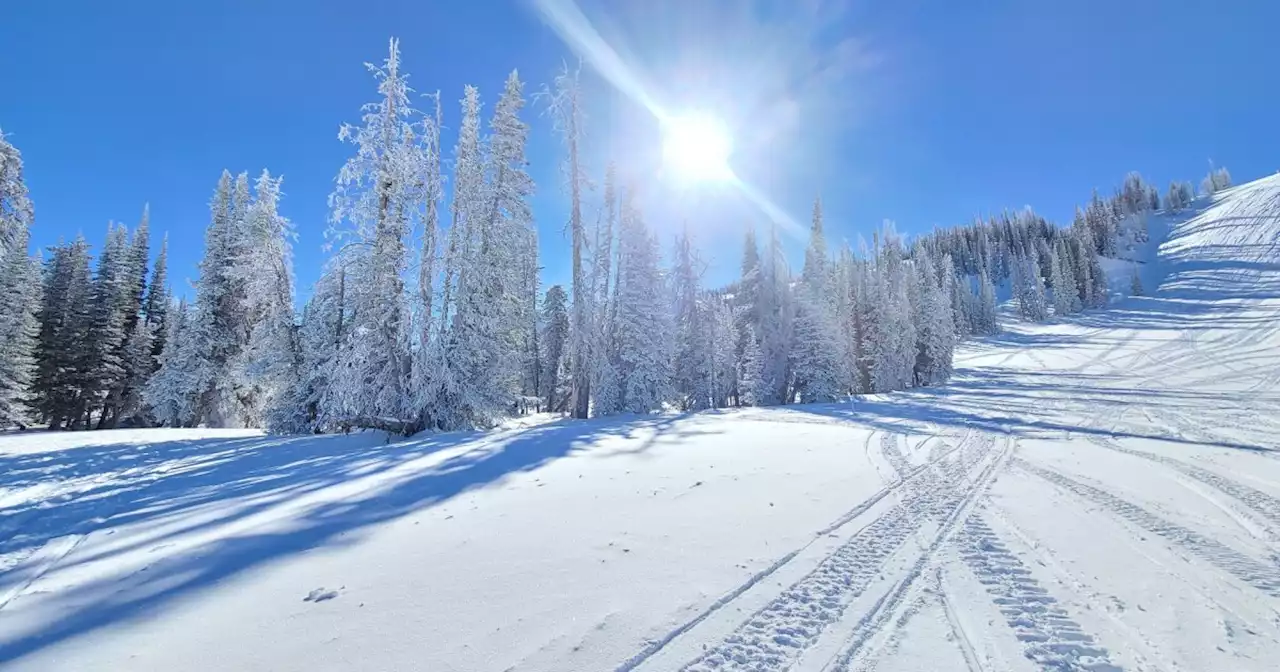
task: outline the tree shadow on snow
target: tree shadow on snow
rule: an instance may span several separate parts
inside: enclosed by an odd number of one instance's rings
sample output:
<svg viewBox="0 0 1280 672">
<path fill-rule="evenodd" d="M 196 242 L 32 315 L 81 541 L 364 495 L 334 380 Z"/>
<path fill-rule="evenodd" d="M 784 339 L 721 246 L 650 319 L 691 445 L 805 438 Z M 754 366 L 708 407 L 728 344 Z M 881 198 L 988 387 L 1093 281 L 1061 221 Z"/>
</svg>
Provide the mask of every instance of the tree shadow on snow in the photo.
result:
<svg viewBox="0 0 1280 672">
<path fill-rule="evenodd" d="M 156 534 L 140 533 L 141 541 L 96 552 L 77 552 L 58 564 L 59 570 L 174 541 L 245 519 L 315 492 L 317 503 L 270 525 L 271 530 L 227 535 L 148 565 L 146 570 L 80 585 L 41 597 L 63 616 L 42 630 L 0 642 L 0 665 L 101 627 L 149 613 L 173 600 L 265 563 L 314 548 L 350 543 L 352 531 L 389 521 L 566 456 L 601 437 L 653 432 L 634 453 L 647 449 L 680 418 L 658 417 L 555 422 L 526 429 L 485 433 L 449 433 L 387 444 L 381 435 L 234 438 L 91 446 L 42 453 L 0 454 L 0 487 L 73 479 L 86 485 L 75 494 L 0 508 L 0 554 L 27 553 L 57 538 L 138 523 L 154 523 Z M 327 496 L 321 491 L 365 477 L 378 481 L 357 494 Z M 24 580 L 22 563 L 0 573 L 0 595 Z M 431 454 L 457 448 L 459 453 L 436 457 Z"/>
</svg>

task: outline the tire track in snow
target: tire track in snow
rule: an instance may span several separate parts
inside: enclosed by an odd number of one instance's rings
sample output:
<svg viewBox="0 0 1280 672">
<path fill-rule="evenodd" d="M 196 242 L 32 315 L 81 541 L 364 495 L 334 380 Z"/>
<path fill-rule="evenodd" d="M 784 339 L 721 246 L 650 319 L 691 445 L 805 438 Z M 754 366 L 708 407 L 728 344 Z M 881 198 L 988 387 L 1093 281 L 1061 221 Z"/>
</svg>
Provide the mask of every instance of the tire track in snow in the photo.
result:
<svg viewBox="0 0 1280 672">
<path fill-rule="evenodd" d="M 898 435 L 894 434 L 883 434 L 881 437 L 881 452 L 890 463 L 894 470 L 899 480 L 905 480 L 913 471 L 912 467 L 908 459 L 906 458 L 901 449 Z"/>
<path fill-rule="evenodd" d="M 885 562 L 897 551 L 927 522 L 937 522 L 936 510 L 955 510 L 963 501 L 963 494 L 971 489 L 946 488 L 942 484 L 959 482 L 989 454 L 993 443 L 989 436 L 957 448 L 958 458 L 915 470 L 923 477 L 910 479 L 900 490 L 903 499 L 827 556 L 810 572 L 758 610 L 721 641 L 680 669 L 686 672 L 745 670 L 759 672 L 788 669 L 806 648 L 812 644 L 826 627 L 840 618 L 847 606 L 881 576 Z"/>
<path fill-rule="evenodd" d="M 1111 662 L 1109 652 L 1081 627 L 1047 590 L 1034 578 L 1026 567 L 1001 541 L 978 513 L 964 523 L 962 532 L 958 536 L 961 556 L 984 586 L 1024 649 L 1024 655 L 1044 670 L 1085 671 L 1095 672 L 1118 671 L 1123 669 Z"/>
<path fill-rule="evenodd" d="M 1133 524 L 1168 540 L 1177 546 L 1189 551 L 1261 591 L 1275 597 L 1280 597 L 1280 569 L 1257 561 L 1217 541 L 1185 527 L 1165 520 L 1136 505 L 1101 489 L 1076 481 L 1057 472 L 1038 467 L 1019 459 L 1014 461 L 1015 465 L 1085 499 L 1100 505 Z"/>
<path fill-rule="evenodd" d="M 972 638 L 967 631 L 962 620 L 956 611 L 948 595 L 942 567 L 937 567 L 935 573 L 936 590 L 939 602 L 943 610 L 949 629 L 953 635 L 964 659 L 969 672 L 986 672 L 987 668 L 977 650 Z"/>
<path fill-rule="evenodd" d="M 928 546 L 924 548 L 905 576 L 901 579 L 860 619 L 838 654 L 824 666 L 823 670 L 851 671 L 873 637 L 889 628 L 892 621 L 894 631 L 901 628 L 909 620 L 916 603 L 908 598 L 916 590 L 916 581 L 924 572 L 935 553 L 952 537 L 960 522 L 966 518 L 978 497 L 985 492 L 1003 467 L 1007 457 L 1013 453 L 1013 441 L 1008 439 L 1005 448 L 969 483 L 961 483 L 965 477 L 990 451 L 993 441 L 986 443 L 986 452 L 967 467 L 959 476 L 937 480 L 933 484 L 940 496 L 925 506 L 928 517 L 939 524 Z M 909 604 L 895 621 L 893 617 L 903 603 Z"/>
<path fill-rule="evenodd" d="M 1123 447 L 1102 437 L 1089 437 L 1092 442 L 1107 449 L 1156 462 L 1172 468 L 1194 479 L 1212 487 L 1240 501 L 1276 525 L 1280 525 L 1280 499 L 1260 490 L 1225 477 L 1204 468 L 1173 458 Z"/>
<path fill-rule="evenodd" d="M 909 485 L 912 480 L 956 452 L 970 449 L 974 433 L 972 429 L 966 429 L 958 443 L 928 463 L 915 468 L 905 477 L 881 489 L 858 505 L 815 533 L 814 539 L 783 556 L 767 567 L 748 578 L 744 583 L 723 595 L 701 612 L 660 638 L 651 642 L 640 651 L 615 668 L 614 672 L 628 672 L 636 668 L 668 645 L 729 604 L 766 578 L 794 559 L 816 541 L 853 521 L 889 495 Z M 868 445 L 877 432 L 870 432 L 867 439 Z M 854 539 L 866 532 L 865 528 Z"/>
</svg>

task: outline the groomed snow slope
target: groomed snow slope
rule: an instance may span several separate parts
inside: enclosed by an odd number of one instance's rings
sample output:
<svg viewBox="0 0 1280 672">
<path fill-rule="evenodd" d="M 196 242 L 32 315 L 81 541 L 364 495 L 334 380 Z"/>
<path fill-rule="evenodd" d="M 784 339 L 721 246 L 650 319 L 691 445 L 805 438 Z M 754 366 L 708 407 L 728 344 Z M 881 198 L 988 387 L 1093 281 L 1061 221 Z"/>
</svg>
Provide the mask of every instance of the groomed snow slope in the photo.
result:
<svg viewBox="0 0 1280 672">
<path fill-rule="evenodd" d="M 1159 293 L 1057 324 L 1017 328 L 966 348 L 953 385 L 839 405 L 754 409 L 666 418 L 555 422 L 486 434 L 442 436 L 388 444 L 379 436 L 275 438 L 206 430 L 146 430 L 0 437 L 0 668 L 31 670 L 638 670 L 1275 670 L 1280 657 L 1280 324 L 1280 176 L 1227 191 L 1171 226 L 1159 260 L 1146 270 L 1166 276 Z"/>
</svg>

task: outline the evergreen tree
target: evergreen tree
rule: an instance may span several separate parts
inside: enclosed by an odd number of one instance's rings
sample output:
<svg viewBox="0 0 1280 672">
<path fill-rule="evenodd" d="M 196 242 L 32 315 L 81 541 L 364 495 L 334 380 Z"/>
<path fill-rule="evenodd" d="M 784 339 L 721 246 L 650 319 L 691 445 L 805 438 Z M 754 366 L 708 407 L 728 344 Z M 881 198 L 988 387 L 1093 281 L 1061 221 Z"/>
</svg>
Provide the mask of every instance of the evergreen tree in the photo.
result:
<svg viewBox="0 0 1280 672">
<path fill-rule="evenodd" d="M 768 393 L 758 402 L 764 404 L 786 404 L 792 399 L 792 375 L 789 355 L 791 351 L 794 334 L 795 305 L 791 291 L 791 280 L 776 230 L 771 228 L 768 248 L 760 266 L 760 278 L 758 308 L 762 362 L 762 375 Z"/>
<path fill-rule="evenodd" d="M 1211 195 L 1228 188 L 1232 187 L 1232 180 L 1230 175 L 1225 167 L 1219 167 L 1215 168 L 1211 166 L 1211 170 L 1202 180 L 1200 189 L 1202 194 L 1207 195 Z"/>
<path fill-rule="evenodd" d="M 33 389 L 40 420 L 48 423 L 50 429 L 80 428 L 84 415 L 83 395 L 89 391 L 87 360 L 81 355 L 90 335 L 92 286 L 89 267 L 88 245 L 82 236 L 69 244 L 60 244 L 52 248 L 44 266 L 43 291 L 37 316 L 39 327 L 35 351 L 36 371 Z"/>
<path fill-rule="evenodd" d="M 87 404 L 87 411 L 98 413 L 98 429 L 102 428 L 114 422 L 118 408 L 118 395 L 129 375 L 122 355 L 128 334 L 125 330 L 131 286 L 127 233 L 124 227 L 111 224 L 108 228 L 106 242 L 99 257 L 94 279 L 91 306 L 92 313 L 90 330 L 79 368 L 90 376 L 82 398 Z"/>
<path fill-rule="evenodd" d="M 168 311 L 172 298 L 167 278 L 167 260 L 168 240 L 167 233 L 164 238 L 154 267 L 144 303 L 145 320 L 152 333 L 151 374 L 159 368 L 159 359 L 165 347 L 168 333 Z"/>
<path fill-rule="evenodd" d="M 917 269 L 920 301 L 920 318 L 917 325 L 917 349 L 914 370 L 914 384 L 926 386 L 942 384 L 951 376 L 956 335 L 949 293 L 945 287 L 937 281 L 937 275 L 931 254 L 925 253 L 920 255 Z M 948 270 L 947 277 L 952 276 Z"/>
<path fill-rule="evenodd" d="M 1055 243 L 1054 253 L 1052 257 L 1052 280 L 1054 313 L 1058 316 L 1062 316 L 1080 311 L 1081 307 L 1074 276 L 1071 270 L 1069 254 L 1064 239 L 1060 238 Z"/>
<path fill-rule="evenodd" d="M 619 359 L 619 374 L 622 409 L 636 413 L 644 413 L 658 409 L 667 392 L 669 379 L 667 339 L 670 318 L 663 300 L 662 279 L 658 267 L 657 245 L 649 233 L 640 213 L 633 204 L 633 189 L 628 189 L 622 200 L 619 245 L 618 305 L 616 323 Z"/>
<path fill-rule="evenodd" d="M 422 241 L 418 262 L 416 321 L 417 347 L 414 353 L 411 376 L 414 397 L 410 405 L 416 410 L 418 427 L 427 427 L 432 421 L 432 408 L 437 390 L 435 378 L 440 375 L 444 325 L 437 325 L 435 318 L 435 295 L 437 246 L 440 238 L 440 212 L 443 196 L 442 156 L 440 135 L 443 122 L 440 92 L 430 95 L 434 108 L 434 115 L 423 122 L 424 189 L 425 207 L 422 223 Z M 300 361 L 306 360 L 300 352 Z"/>
<path fill-rule="evenodd" d="M 0 249 L 0 297 L 5 297 L 0 306 L 0 428 L 16 425 L 24 427 L 30 419 L 28 388 L 31 383 L 34 370 L 34 349 L 37 325 L 33 307 L 40 296 L 35 262 L 27 256 L 28 232 L 20 228 L 13 235 L 8 247 Z"/>
<path fill-rule="evenodd" d="M 231 272 L 234 278 L 245 287 L 245 311 L 249 332 L 245 346 L 230 363 L 238 380 L 246 421 L 251 426 L 261 426 L 269 409 L 273 408 L 282 391 L 293 386 L 300 365 L 293 306 L 294 296 L 291 241 L 294 236 L 292 224 L 278 212 L 282 178 L 273 178 L 265 169 L 255 182 L 255 196 L 247 211 L 242 233 L 244 240 Z"/>
<path fill-rule="evenodd" d="M 143 391 L 143 397 L 155 420 L 162 425 L 172 427 L 192 426 L 197 423 L 198 403 L 198 386 L 194 376 L 198 373 L 197 361 L 200 353 L 192 310 L 184 299 L 175 305 L 171 305 L 166 320 L 167 332 L 164 338 L 165 345 L 159 357 L 159 368 L 148 381 Z"/>
<path fill-rule="evenodd" d="M 463 410 L 466 379 L 463 366 L 473 363 L 467 330 L 473 327 L 476 320 L 472 299 L 478 295 L 472 285 L 476 282 L 474 266 L 476 233 L 484 206 L 484 165 L 480 142 L 480 106 L 478 90 L 468 85 L 463 91 L 461 124 L 454 152 L 453 191 L 448 249 L 445 258 L 445 267 L 440 314 L 440 336 L 436 349 L 438 362 L 435 379 L 431 383 L 429 414 L 431 418 L 429 425 L 447 429 L 461 427 L 472 421 Z"/>
<path fill-rule="evenodd" d="M 100 427 L 114 427 L 120 419 L 138 412 L 142 397 L 142 389 L 155 367 L 151 355 L 152 335 L 143 318 L 144 300 L 146 292 L 147 266 L 149 255 L 149 206 L 144 206 L 140 223 L 133 233 L 124 256 L 118 309 L 121 313 L 123 337 L 119 344 L 118 355 L 123 372 L 116 385 L 108 390 Z"/>
<path fill-rule="evenodd" d="M 340 168 L 330 200 L 333 231 L 338 238 L 352 237 L 351 254 L 345 259 L 353 322 L 345 333 L 346 388 L 343 424 L 404 431 L 411 422 L 410 394 L 409 314 L 404 276 L 408 266 L 408 239 L 425 200 L 430 161 L 422 140 L 420 114 L 410 105 L 407 78 L 401 71 L 398 41 L 391 39 L 388 56 L 381 66 L 366 64 L 378 83 L 379 101 L 365 106 L 361 126 L 342 125 L 338 138 L 354 145 L 357 152 Z"/>
<path fill-rule="evenodd" d="M 187 370 L 167 372 L 164 379 L 180 386 L 187 385 L 193 399 L 190 423 L 219 427 L 240 426 L 241 416 L 230 364 L 241 350 L 240 328 L 244 323 L 239 287 L 233 276 L 233 266 L 238 245 L 234 238 L 240 228 L 234 219 L 232 175 L 224 169 L 210 204 L 210 223 L 206 230 L 204 256 L 199 265 L 199 277 L 195 284 L 196 298 L 186 333 L 188 352 L 175 351 L 167 366 L 184 366 Z"/>
<path fill-rule="evenodd" d="M 831 282 L 820 201 L 815 202 L 809 242 L 806 252 L 800 290 L 796 303 L 795 334 L 791 356 L 796 389 L 803 402 L 823 402 L 835 400 L 845 387 L 841 380 L 841 365 L 844 359 L 833 309 Z"/>
<path fill-rule="evenodd" d="M 34 212 L 25 183 L 21 155 L 0 130 L 0 296 L 5 297 L 0 303 L 0 428 L 25 423 L 28 418 L 27 388 L 30 383 L 34 365 L 33 353 L 36 324 L 32 308 L 38 296 L 37 274 L 28 255 L 29 228 L 34 219 Z"/>
<path fill-rule="evenodd" d="M 748 326 L 743 339 L 745 346 L 744 352 L 740 359 L 738 375 L 738 384 L 741 404 L 747 406 L 763 405 L 770 397 L 770 390 L 763 376 L 763 354 L 753 328 Z"/>
<path fill-rule="evenodd" d="M 569 186 L 570 206 L 569 226 L 572 240 L 572 296 L 573 306 L 572 321 L 571 368 L 573 373 L 572 416 L 576 418 L 586 418 L 590 408 L 590 393 L 591 372 L 597 368 L 591 363 L 590 336 L 593 330 L 589 322 L 591 314 L 588 279 L 586 275 L 583 260 L 586 253 L 586 234 L 582 216 L 582 193 L 588 184 L 580 155 L 583 131 L 583 116 L 579 75 L 577 71 L 569 71 L 567 64 L 554 83 L 554 92 L 547 92 L 549 107 L 555 119 L 556 127 L 566 147 L 563 169 Z M 623 270 L 619 267 L 619 278 Z"/>
<path fill-rule="evenodd" d="M 978 279 L 979 291 L 976 304 L 974 332 L 980 334 L 991 334 L 998 333 L 999 327 L 996 311 L 996 297 L 994 285 L 989 274 L 984 270 Z"/>
<path fill-rule="evenodd" d="M 29 228 L 34 220 L 34 209 L 25 183 L 23 161 L 19 150 L 10 143 L 0 128 L 0 258 L 5 258 L 10 250 L 21 249 L 25 257 Z"/>
<path fill-rule="evenodd" d="M 1026 320 L 1034 322 L 1041 322 L 1048 318 L 1048 308 L 1045 300 L 1044 285 L 1041 275 L 1039 265 L 1035 257 L 1021 257 L 1016 260 L 1014 283 L 1015 298 L 1017 301 L 1020 315 Z"/>
<path fill-rule="evenodd" d="M 561 372 L 564 367 L 567 342 L 569 337 L 570 321 L 568 310 L 568 297 L 561 285 L 553 285 L 547 291 L 542 303 L 541 336 L 539 340 L 544 350 L 542 361 L 544 369 L 540 377 L 542 386 L 541 393 L 546 400 L 546 410 L 553 412 L 560 410 L 559 396 L 561 388 Z"/>
<path fill-rule="evenodd" d="M 284 390 L 282 400 L 269 412 L 268 425 L 271 431 L 285 433 L 326 432 L 342 429 L 347 417 L 347 409 L 344 403 L 344 391 L 337 382 L 351 362 L 345 355 L 350 349 L 347 331 L 350 323 L 344 255 L 340 254 L 326 265 L 304 308 L 298 332 L 298 374 L 289 381 L 291 385 Z"/>
<path fill-rule="evenodd" d="M 673 313 L 676 344 L 671 370 L 673 375 L 672 386 L 679 407 L 683 410 L 696 410 L 706 408 L 711 404 L 710 392 L 712 372 L 711 350 L 708 344 L 710 325 L 708 312 L 701 299 L 699 262 L 695 258 L 687 226 L 677 239 L 674 252 L 674 266 L 672 275 L 674 302 Z"/>
</svg>

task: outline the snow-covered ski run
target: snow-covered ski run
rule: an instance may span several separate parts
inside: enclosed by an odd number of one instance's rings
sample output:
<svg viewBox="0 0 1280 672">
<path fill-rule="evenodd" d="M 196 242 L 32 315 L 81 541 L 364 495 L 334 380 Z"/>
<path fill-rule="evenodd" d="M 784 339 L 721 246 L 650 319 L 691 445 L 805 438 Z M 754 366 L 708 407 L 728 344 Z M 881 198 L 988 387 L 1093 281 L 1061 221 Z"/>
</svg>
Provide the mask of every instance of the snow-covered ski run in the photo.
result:
<svg viewBox="0 0 1280 672">
<path fill-rule="evenodd" d="M 950 384 L 840 403 L 581 421 L 534 419 L 490 433 L 441 434 L 388 443 L 382 434 L 287 438 L 202 429 L 16 434 L 0 437 L 0 670 L 357 670 L 681 672 L 783 671 L 1275 670 L 1280 659 L 1280 227 L 1280 175 L 1227 190 L 1180 215 L 1156 215 L 1151 229 L 1160 251 L 1141 267 L 1150 295 L 1043 325 L 1011 323 L 1003 334 L 963 345 Z"/>
</svg>

